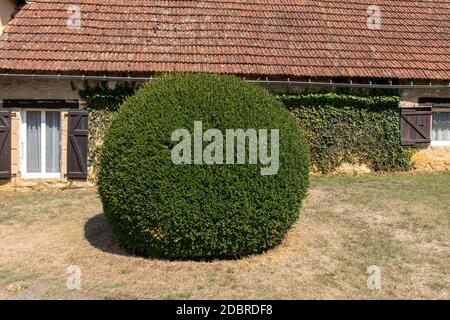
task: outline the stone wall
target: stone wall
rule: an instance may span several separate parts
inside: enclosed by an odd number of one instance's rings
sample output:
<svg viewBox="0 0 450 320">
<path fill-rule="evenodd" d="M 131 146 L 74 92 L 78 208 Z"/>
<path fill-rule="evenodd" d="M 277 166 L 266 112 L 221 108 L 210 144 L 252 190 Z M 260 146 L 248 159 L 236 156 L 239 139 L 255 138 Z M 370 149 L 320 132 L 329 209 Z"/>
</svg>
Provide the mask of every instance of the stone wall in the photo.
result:
<svg viewBox="0 0 450 320">
<path fill-rule="evenodd" d="M 450 98 L 450 87 L 446 88 L 428 89 L 425 88 L 415 89 L 405 89 L 401 91 L 400 108 L 415 108 L 419 107 L 419 97 L 440 98 Z"/>
<path fill-rule="evenodd" d="M 450 147 L 427 147 L 429 148 L 422 149 L 412 157 L 413 162 L 414 160 L 415 170 L 420 171 L 450 171 Z"/>
<path fill-rule="evenodd" d="M 76 81 L 61 80 L 25 79 L 0 78 L 0 102 L 4 99 L 59 99 L 66 100 L 79 99 L 79 90 L 83 88 L 82 81 Z"/>
<path fill-rule="evenodd" d="M 14 178 L 18 176 L 19 172 L 20 158 L 19 160 L 20 154 L 20 127 L 21 119 L 19 110 L 12 110 L 11 115 L 11 173 Z"/>
<path fill-rule="evenodd" d="M 63 80 L 22 79 L 0 78 L 0 99 L 79 99 L 78 91 L 83 88 L 83 83 L 79 80 L 75 81 Z M 446 88 L 439 88 L 435 89 L 431 88 L 411 89 L 403 89 L 401 92 L 400 108 L 418 107 L 418 101 L 420 97 L 433 97 L 450 98 L 450 87 Z M 286 83 L 260 83 L 270 91 L 279 93 L 283 92 L 298 93 L 302 92 L 306 88 L 303 86 L 290 85 Z M 111 82 L 112 86 L 116 82 Z"/>
<path fill-rule="evenodd" d="M 432 146 L 427 148 L 421 149 L 413 155 L 412 160 L 414 164 L 414 168 L 413 171 L 420 172 L 437 172 L 450 171 L 450 147 L 441 147 L 443 146 L 436 147 Z M 366 174 L 373 172 L 371 168 L 364 164 L 357 164 L 343 163 L 332 173 L 337 174 L 347 174 L 351 175 Z"/>
</svg>

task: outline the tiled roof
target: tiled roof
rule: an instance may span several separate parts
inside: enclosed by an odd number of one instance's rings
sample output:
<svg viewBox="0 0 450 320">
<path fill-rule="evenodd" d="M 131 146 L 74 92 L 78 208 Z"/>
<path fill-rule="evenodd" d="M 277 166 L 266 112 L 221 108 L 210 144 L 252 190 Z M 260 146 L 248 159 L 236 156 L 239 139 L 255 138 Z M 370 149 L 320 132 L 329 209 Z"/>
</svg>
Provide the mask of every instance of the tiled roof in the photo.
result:
<svg viewBox="0 0 450 320">
<path fill-rule="evenodd" d="M 450 0 L 319 0 L 202 0 L 198 1 L 108 0 L 36 0 L 25 5 L 7 27 L 0 40 L 0 69 L 12 72 L 27 71 L 73 73 L 148 73 L 174 71 L 212 72 L 245 75 L 294 77 L 348 77 L 450 80 Z M 67 7 L 72 4 L 78 5 L 81 10 L 81 29 L 69 29 L 66 25 L 68 17 Z M 369 5 L 377 5 L 381 11 L 381 24 L 379 30 L 367 27 Z"/>
</svg>

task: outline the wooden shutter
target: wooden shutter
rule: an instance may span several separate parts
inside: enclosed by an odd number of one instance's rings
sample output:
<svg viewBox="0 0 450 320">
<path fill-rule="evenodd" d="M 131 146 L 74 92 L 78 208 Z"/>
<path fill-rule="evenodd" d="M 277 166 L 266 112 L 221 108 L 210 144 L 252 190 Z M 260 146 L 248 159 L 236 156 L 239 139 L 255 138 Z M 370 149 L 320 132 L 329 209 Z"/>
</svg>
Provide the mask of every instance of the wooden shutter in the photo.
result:
<svg viewBox="0 0 450 320">
<path fill-rule="evenodd" d="M 87 169 L 88 139 L 88 112 L 84 110 L 73 110 L 68 112 L 68 134 L 67 167 L 67 175 L 69 179 L 86 179 L 88 174 Z"/>
<path fill-rule="evenodd" d="M 416 109 L 401 109 L 400 129 L 401 135 L 401 146 L 410 146 L 425 147 L 430 145 L 431 139 L 431 108 L 418 108 Z"/>
<path fill-rule="evenodd" d="M 0 110 L 0 179 L 11 179 L 11 114 L 9 110 Z"/>
</svg>

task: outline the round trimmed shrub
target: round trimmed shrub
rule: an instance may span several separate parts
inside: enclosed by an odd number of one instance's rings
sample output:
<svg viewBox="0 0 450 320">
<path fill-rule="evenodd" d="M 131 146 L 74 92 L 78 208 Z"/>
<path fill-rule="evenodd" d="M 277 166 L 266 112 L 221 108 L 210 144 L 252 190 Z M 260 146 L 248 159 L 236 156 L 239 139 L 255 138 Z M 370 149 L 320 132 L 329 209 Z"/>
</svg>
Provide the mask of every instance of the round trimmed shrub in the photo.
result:
<svg viewBox="0 0 450 320">
<path fill-rule="evenodd" d="M 146 256 L 184 259 L 233 258 L 260 252 L 277 245 L 298 217 L 300 203 L 307 191 L 309 180 L 309 166 L 307 146 L 299 131 L 296 121 L 276 98 L 260 87 L 248 84 L 236 77 L 207 74 L 167 74 L 145 84 L 123 103 L 107 131 L 101 155 L 98 181 L 99 191 L 105 212 L 116 235 L 132 251 Z M 267 129 L 270 151 L 271 129 L 279 129 L 279 168 L 277 173 L 272 175 L 261 175 L 261 168 L 270 166 L 262 163 L 249 164 L 247 143 L 245 164 L 174 164 L 171 157 L 172 149 L 180 142 L 172 140 L 172 132 L 182 128 L 189 130 L 193 140 L 195 121 L 202 121 L 203 132 L 210 128 L 219 129 L 224 135 L 224 149 L 226 144 L 225 134 L 227 129 Z M 203 141 L 203 149 L 211 142 Z"/>
</svg>

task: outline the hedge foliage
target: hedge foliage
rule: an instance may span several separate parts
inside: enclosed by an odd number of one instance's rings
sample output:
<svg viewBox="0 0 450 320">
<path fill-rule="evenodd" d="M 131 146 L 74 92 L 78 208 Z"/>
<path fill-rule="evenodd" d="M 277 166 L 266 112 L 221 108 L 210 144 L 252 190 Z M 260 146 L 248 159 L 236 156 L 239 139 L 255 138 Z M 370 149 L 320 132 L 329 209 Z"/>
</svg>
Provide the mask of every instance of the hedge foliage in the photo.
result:
<svg viewBox="0 0 450 320">
<path fill-rule="evenodd" d="M 412 166 L 411 156 L 416 150 L 411 148 L 400 148 L 399 141 L 398 90 L 386 90 L 335 88 L 324 88 L 320 90 L 307 89 L 304 93 L 297 95 L 283 95 L 278 97 L 298 119 L 300 124 L 304 130 L 309 143 L 313 169 L 325 173 L 331 172 L 344 162 L 359 164 L 367 164 L 375 170 L 394 171 L 409 170 Z M 89 159 L 91 170 L 97 172 L 103 136 L 113 114 L 125 98 L 133 94 L 138 86 L 133 83 L 118 83 L 113 89 L 104 82 L 91 87 L 87 82 L 80 94 L 86 102 L 87 108 L 91 111 Z"/>
<path fill-rule="evenodd" d="M 330 93 L 324 94 L 310 93 L 301 95 L 285 95 L 279 97 L 284 104 L 296 117 L 309 143 L 311 162 L 315 169 L 323 173 L 334 171 L 342 162 L 357 164 L 365 163 L 377 171 L 390 171 L 407 170 L 412 167 L 411 157 L 415 149 L 400 147 L 400 140 L 399 123 L 400 119 L 398 105 L 400 99 L 396 96 L 354 96 Z"/>
<path fill-rule="evenodd" d="M 260 252 L 277 245 L 298 217 L 300 204 L 307 191 L 309 178 L 308 150 L 295 119 L 278 100 L 262 88 L 247 84 L 236 77 L 202 74 L 169 74 L 145 84 L 132 96 L 126 99 L 108 129 L 102 150 L 98 180 L 99 190 L 105 213 L 118 237 L 131 250 L 147 256 L 174 258 L 233 258 Z M 194 121 L 203 121 L 203 131 L 213 127 L 223 132 L 227 129 L 280 129 L 280 166 L 277 175 L 261 176 L 261 164 L 219 165 L 175 165 L 171 158 L 171 150 L 178 143 L 171 141 L 172 132 L 180 128 L 185 128 L 193 133 Z"/>
</svg>

